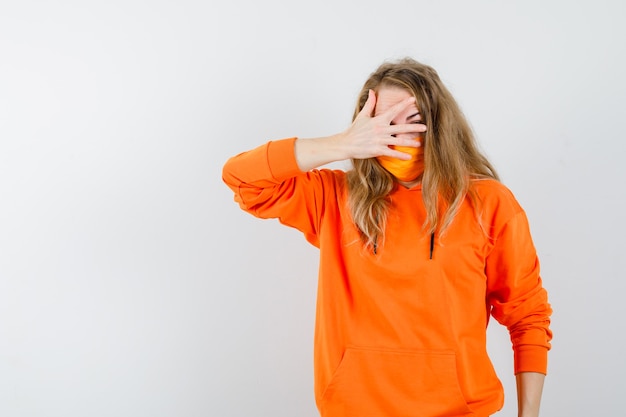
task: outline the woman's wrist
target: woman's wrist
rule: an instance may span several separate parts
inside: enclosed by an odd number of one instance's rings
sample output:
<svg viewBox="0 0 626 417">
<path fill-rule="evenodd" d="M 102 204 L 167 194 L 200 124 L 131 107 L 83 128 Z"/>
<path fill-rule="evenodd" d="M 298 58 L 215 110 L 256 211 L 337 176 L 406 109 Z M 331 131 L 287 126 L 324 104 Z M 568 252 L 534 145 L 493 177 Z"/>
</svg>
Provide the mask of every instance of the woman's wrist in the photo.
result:
<svg viewBox="0 0 626 417">
<path fill-rule="evenodd" d="M 296 160 L 300 169 L 305 172 L 323 165 L 334 162 L 349 159 L 350 155 L 348 149 L 343 145 L 342 134 L 337 134 L 325 137 L 313 138 L 304 139 L 298 138 L 295 143 L 295 149 L 294 149 Z"/>
</svg>

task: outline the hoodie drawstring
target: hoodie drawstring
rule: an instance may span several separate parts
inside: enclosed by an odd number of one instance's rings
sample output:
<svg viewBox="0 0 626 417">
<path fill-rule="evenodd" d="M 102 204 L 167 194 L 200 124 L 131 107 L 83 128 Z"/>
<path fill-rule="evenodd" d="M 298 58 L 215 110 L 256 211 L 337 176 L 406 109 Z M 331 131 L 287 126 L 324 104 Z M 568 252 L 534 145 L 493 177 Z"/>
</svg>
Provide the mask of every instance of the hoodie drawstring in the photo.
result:
<svg viewBox="0 0 626 417">
<path fill-rule="evenodd" d="M 430 242 L 430 250 L 429 259 L 431 260 L 433 259 L 434 243 L 435 236 L 434 232 L 431 233 Z"/>
</svg>

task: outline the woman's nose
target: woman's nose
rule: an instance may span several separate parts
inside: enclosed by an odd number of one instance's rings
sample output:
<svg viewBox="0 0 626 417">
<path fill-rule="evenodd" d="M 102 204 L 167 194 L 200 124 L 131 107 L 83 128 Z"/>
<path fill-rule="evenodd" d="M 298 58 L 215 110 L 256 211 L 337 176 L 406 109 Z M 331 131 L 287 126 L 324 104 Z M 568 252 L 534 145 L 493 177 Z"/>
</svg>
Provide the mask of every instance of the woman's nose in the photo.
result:
<svg viewBox="0 0 626 417">
<path fill-rule="evenodd" d="M 420 134 L 418 133 L 405 133 L 401 134 L 393 135 L 393 136 L 398 138 L 401 139 L 416 140 L 420 140 Z"/>
</svg>

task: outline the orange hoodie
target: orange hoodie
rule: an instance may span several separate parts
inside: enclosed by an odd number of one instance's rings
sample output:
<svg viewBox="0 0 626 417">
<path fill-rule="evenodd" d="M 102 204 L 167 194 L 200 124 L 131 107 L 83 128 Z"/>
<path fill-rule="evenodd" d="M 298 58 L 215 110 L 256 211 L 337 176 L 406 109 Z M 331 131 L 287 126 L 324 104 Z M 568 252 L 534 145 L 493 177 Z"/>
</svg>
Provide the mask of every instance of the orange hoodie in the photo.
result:
<svg viewBox="0 0 626 417">
<path fill-rule="evenodd" d="M 398 185 L 392 192 L 385 240 L 376 253 L 364 250 L 348 210 L 344 172 L 325 169 L 302 173 L 295 162 L 293 138 L 269 143 L 231 158 L 223 168 L 223 180 L 235 193 L 235 199 L 243 209 L 260 218 L 278 218 L 280 222 L 303 232 L 307 240 L 320 249 L 320 256 L 314 350 L 315 392 L 316 403 L 322 417 L 427 417 L 488 416 L 503 407 L 503 391 L 486 351 L 486 328 L 490 314 L 509 329 L 514 351 L 515 372 L 531 371 L 545 373 L 551 333 L 549 327 L 551 309 L 539 275 L 539 265 L 525 214 L 509 190 L 495 180 L 477 180 L 472 184 L 479 198 L 483 232 L 468 201 L 464 203 L 445 235 L 436 239 L 431 257 L 431 238 L 421 229 L 426 215 L 420 186 L 408 189 Z"/>
</svg>

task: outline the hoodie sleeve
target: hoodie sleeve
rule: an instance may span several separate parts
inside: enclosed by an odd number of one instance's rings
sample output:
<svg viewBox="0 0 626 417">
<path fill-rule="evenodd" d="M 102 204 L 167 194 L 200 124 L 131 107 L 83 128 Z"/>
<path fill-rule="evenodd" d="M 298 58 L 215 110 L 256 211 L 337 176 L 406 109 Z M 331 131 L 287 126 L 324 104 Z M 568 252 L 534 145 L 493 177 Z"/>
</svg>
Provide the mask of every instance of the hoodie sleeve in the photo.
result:
<svg viewBox="0 0 626 417">
<path fill-rule="evenodd" d="M 323 212 L 325 192 L 334 182 L 333 172 L 329 170 L 302 172 L 297 165 L 294 152 L 295 137 L 271 142 L 230 158 L 223 167 L 222 177 L 227 186 L 235 193 L 234 199 L 242 209 L 260 218 L 277 218 L 282 223 L 300 230 L 311 244 L 319 246 L 318 236 L 319 226 Z"/>
<path fill-rule="evenodd" d="M 491 313 L 498 322 L 507 327 L 510 334 L 514 352 L 514 363 L 515 373 L 526 372 L 538 372 L 547 374 L 547 353 L 551 346 L 550 316 L 552 312 L 539 272 L 539 263 L 531 237 L 527 217 L 519 207 L 517 212 L 497 231 L 493 249 L 487 259 L 486 271 L 487 275 L 487 300 L 491 308 Z"/>
</svg>

